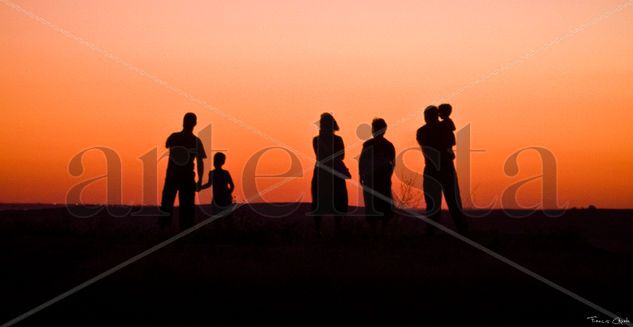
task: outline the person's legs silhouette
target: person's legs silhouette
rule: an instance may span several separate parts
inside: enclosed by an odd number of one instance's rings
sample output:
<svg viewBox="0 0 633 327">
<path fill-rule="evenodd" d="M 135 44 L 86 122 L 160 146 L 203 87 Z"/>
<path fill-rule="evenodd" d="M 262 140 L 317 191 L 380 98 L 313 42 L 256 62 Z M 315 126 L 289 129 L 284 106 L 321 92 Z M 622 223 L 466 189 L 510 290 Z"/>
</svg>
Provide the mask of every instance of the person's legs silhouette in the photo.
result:
<svg viewBox="0 0 633 327">
<path fill-rule="evenodd" d="M 433 175 L 425 173 L 424 178 L 423 184 L 424 194 L 426 205 L 426 212 L 427 218 L 432 220 L 438 223 L 441 216 L 441 208 L 442 190 L 442 186 L 439 180 Z M 434 234 L 436 228 L 428 223 L 427 225 L 426 234 L 430 235 Z"/>
<path fill-rule="evenodd" d="M 180 229 L 183 230 L 193 226 L 195 214 L 195 181 L 191 180 L 183 183 L 179 189 L 178 194 L 180 208 L 179 209 L 179 221 Z"/>
<path fill-rule="evenodd" d="M 171 221 L 173 212 L 174 203 L 178 189 L 177 184 L 173 180 L 168 178 L 165 182 L 162 194 L 161 206 L 160 210 L 161 214 L 159 218 L 159 225 L 161 229 L 166 229 L 171 225 Z"/>
<path fill-rule="evenodd" d="M 451 217 L 455 224 L 457 231 L 461 234 L 466 234 L 468 230 L 467 223 L 463 211 L 457 176 L 455 170 L 451 169 L 444 174 L 443 183 L 444 195 Z"/>
</svg>

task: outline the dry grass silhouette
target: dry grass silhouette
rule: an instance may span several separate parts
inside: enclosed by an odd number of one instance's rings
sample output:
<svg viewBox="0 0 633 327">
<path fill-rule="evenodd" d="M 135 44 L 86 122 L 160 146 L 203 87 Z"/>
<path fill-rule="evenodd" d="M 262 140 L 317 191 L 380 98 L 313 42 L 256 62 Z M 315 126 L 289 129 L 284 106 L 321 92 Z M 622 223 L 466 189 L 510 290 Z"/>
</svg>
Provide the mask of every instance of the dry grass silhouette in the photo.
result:
<svg viewBox="0 0 633 327">
<path fill-rule="evenodd" d="M 399 208 L 417 208 L 421 206 L 423 198 L 423 193 L 419 186 L 421 186 L 421 182 L 415 175 L 411 174 L 412 175 L 405 176 L 401 179 L 398 192 L 394 192 L 394 199 L 395 205 Z"/>
</svg>

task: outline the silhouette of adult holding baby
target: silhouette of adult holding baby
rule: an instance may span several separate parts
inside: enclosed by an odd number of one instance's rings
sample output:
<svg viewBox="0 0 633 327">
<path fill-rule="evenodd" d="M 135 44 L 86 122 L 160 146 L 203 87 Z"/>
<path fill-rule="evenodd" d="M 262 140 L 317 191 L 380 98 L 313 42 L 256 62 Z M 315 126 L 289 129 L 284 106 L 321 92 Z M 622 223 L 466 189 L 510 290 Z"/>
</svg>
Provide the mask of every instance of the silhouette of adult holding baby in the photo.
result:
<svg viewBox="0 0 633 327">
<path fill-rule="evenodd" d="M 416 137 L 418 144 L 421 146 L 425 161 L 423 188 L 427 207 L 427 217 L 435 221 L 439 220 L 441 213 L 442 193 L 444 196 L 451 216 L 454 221 L 458 231 L 463 234 L 467 232 L 467 224 L 463 214 L 457 176 L 453 160 L 455 156 L 452 150 L 455 140 L 453 132 L 454 125 L 450 122 L 439 122 L 439 109 L 435 106 L 429 106 L 424 110 L 425 125 L 418 129 Z M 427 228 L 427 234 L 433 234 L 436 228 L 430 225 Z M 444 114 L 444 121 L 449 116 Z M 441 106 L 446 109 L 446 104 Z"/>
</svg>

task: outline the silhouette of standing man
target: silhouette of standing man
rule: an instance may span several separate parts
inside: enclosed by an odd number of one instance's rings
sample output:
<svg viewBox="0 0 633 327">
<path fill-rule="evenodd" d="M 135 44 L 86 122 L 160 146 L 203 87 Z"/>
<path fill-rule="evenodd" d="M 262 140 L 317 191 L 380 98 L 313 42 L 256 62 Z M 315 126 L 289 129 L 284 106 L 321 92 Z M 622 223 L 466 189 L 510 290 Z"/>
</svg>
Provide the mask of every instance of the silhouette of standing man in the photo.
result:
<svg viewBox="0 0 633 327">
<path fill-rule="evenodd" d="M 364 142 L 359 161 L 359 165 L 360 181 L 363 186 L 366 218 L 370 225 L 372 233 L 375 233 L 376 220 L 381 220 L 381 234 L 384 234 L 387 221 L 392 215 L 393 210 L 392 191 L 392 179 L 395 163 L 395 149 L 392 143 L 385 138 L 384 135 L 387 129 L 387 125 L 384 119 L 377 118 L 372 121 L 372 132 L 373 138 Z"/>
<path fill-rule="evenodd" d="M 195 211 L 195 196 L 196 188 L 202 185 L 202 179 L 204 168 L 203 159 L 207 157 L 204 148 L 200 139 L 193 134 L 193 130 L 197 123 L 197 116 L 193 113 L 188 113 L 184 115 L 183 124 L 183 130 L 179 132 L 173 133 L 167 138 L 166 146 L 169 150 L 169 160 L 167 168 L 166 177 L 162 195 L 161 210 L 164 213 L 160 220 L 161 229 L 171 225 L 171 220 L 175 198 L 178 192 L 179 206 L 179 223 L 181 230 L 193 226 Z M 194 168 L 194 158 L 196 162 L 198 181 L 196 186 Z"/>
<path fill-rule="evenodd" d="M 416 139 L 422 150 L 425 160 L 424 179 L 423 184 L 425 199 L 427 207 L 427 217 L 437 222 L 441 214 L 442 193 L 443 193 L 451 216 L 454 221 L 459 233 L 463 234 L 467 233 L 467 225 L 463 213 L 456 171 L 453 160 L 454 156 L 452 149 L 454 137 L 451 130 L 442 125 L 439 120 L 439 109 L 435 106 L 430 106 L 425 109 L 424 114 L 426 124 L 417 131 Z M 426 234 L 430 235 L 434 233 L 435 227 L 428 225 Z"/>
</svg>

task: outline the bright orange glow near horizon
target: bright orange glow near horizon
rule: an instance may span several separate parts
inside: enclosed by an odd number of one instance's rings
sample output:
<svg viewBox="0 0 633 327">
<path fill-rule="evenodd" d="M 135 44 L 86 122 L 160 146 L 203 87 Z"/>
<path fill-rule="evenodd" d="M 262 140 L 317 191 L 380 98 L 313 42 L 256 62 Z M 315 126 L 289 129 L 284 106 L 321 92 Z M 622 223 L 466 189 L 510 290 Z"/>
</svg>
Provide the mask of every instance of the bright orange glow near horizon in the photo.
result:
<svg viewBox="0 0 633 327">
<path fill-rule="evenodd" d="M 0 203 L 64 203 L 68 190 L 78 183 L 107 173 L 103 155 L 95 151 L 85 153 L 83 175 L 74 177 L 67 171 L 70 160 L 84 149 L 101 146 L 113 149 L 122 161 L 122 203 L 143 204 L 143 162 L 138 159 L 156 147 L 162 154 L 166 137 L 181 128 L 183 114 L 192 110 L 199 116 L 196 132 L 211 124 L 212 140 L 206 150 L 227 152 L 227 168 L 236 180 L 238 201 L 245 201 L 243 171 L 251 155 L 267 147 L 286 146 L 300 158 L 303 175 L 262 196 L 266 201 L 309 201 L 313 161 L 311 138 L 318 133 L 315 123 L 323 111 L 335 113 L 346 145 L 346 163 L 357 181 L 357 156 L 361 149 L 356 127 L 376 117 L 384 117 L 389 125 L 387 136 L 400 152 L 415 146 L 415 130 L 423 124 L 422 109 L 445 99 L 454 105 L 453 118 L 459 129 L 470 126 L 472 150 L 471 157 L 470 192 L 474 205 L 500 207 L 503 192 L 516 183 L 542 173 L 541 160 L 535 151 L 519 155 L 517 176 L 507 176 L 503 166 L 512 154 L 526 147 L 545 147 L 556 157 L 558 204 L 631 209 L 633 200 L 633 138 L 629 135 L 633 112 L 633 5 L 612 10 L 627 1 L 547 1 L 525 2 L 489 1 L 358 1 L 346 2 L 262 1 L 184 1 L 161 3 L 151 1 L 57 2 L 17 1 L 0 3 L 0 106 L 3 116 L 0 126 Z M 262 156 L 257 175 L 280 175 L 290 169 L 289 155 L 275 149 Z M 518 202 L 525 206 L 543 205 L 540 181 L 535 181 L 518 190 Z M 82 200 L 88 203 L 106 203 L 105 181 L 88 186 Z M 412 151 L 404 156 L 406 167 L 421 173 L 423 166 L 421 153 Z M 348 181 L 351 205 L 363 205 L 358 186 Z M 284 178 L 257 178 L 259 189 L 282 182 Z M 165 160 L 158 163 L 158 196 L 163 186 Z M 179 90 L 210 104 L 208 108 L 182 94 Z M 208 190 L 197 201 L 210 202 Z"/>
</svg>

